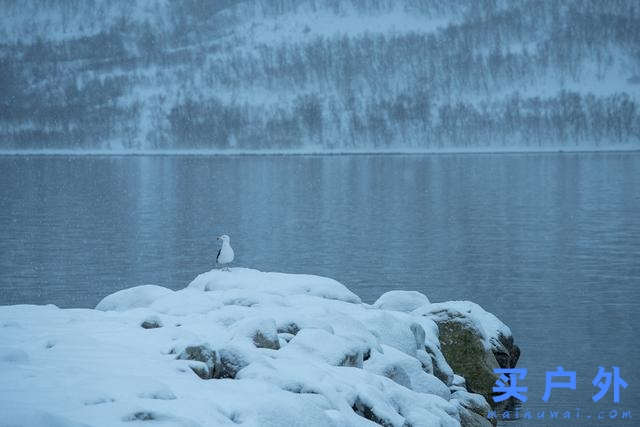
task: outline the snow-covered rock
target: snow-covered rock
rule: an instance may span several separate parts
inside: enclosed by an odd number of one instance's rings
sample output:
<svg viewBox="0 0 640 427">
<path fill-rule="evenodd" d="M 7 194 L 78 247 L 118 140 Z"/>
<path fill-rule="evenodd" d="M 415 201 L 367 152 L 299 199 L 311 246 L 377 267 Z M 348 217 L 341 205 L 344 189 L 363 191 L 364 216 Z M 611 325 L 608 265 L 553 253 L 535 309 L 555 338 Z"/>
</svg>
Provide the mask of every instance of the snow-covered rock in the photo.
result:
<svg viewBox="0 0 640 427">
<path fill-rule="evenodd" d="M 465 377 L 468 389 L 489 399 L 492 394 L 492 388 L 498 378 L 493 370 L 497 368 L 514 368 L 520 355 L 520 350 L 514 343 L 510 329 L 494 315 L 487 312 L 478 305 L 469 301 L 451 301 L 449 302 L 429 304 L 414 310 L 412 314 L 425 317 L 437 323 L 439 330 L 440 347 L 448 363 L 455 372 Z"/>
<path fill-rule="evenodd" d="M 324 277 L 301 274 L 290 274 L 271 272 L 267 273 L 252 269 L 242 268 L 234 268 L 232 276 L 221 270 L 214 270 L 199 275 L 189 284 L 189 288 L 195 288 L 206 291 L 216 291 L 234 289 L 270 293 L 283 296 L 296 295 L 309 295 L 355 303 L 362 302 L 359 297 L 337 281 Z"/>
<path fill-rule="evenodd" d="M 148 306 L 154 301 L 174 291 L 164 287 L 153 285 L 144 285 L 118 291 L 104 298 L 97 304 L 96 309 L 103 311 L 124 311 L 129 309 Z"/>
<path fill-rule="evenodd" d="M 454 320 L 468 324 L 477 329 L 483 342 L 487 349 L 492 349 L 501 345 L 500 338 L 511 336 L 511 331 L 509 327 L 502 322 L 494 315 L 486 311 L 477 304 L 469 301 L 450 301 L 442 303 L 436 303 L 419 307 L 413 314 L 427 315 L 438 323 L 450 320 Z"/>
<path fill-rule="evenodd" d="M 427 304 L 430 304 L 428 298 L 422 293 L 415 291 L 411 291 L 393 290 L 385 293 L 379 297 L 377 301 L 373 304 L 375 307 L 387 310 L 392 310 L 406 312 L 410 312 Z"/>
<path fill-rule="evenodd" d="M 146 421 L 161 425 L 198 426 L 218 425 L 275 426 L 363 426 L 375 423 L 390 426 L 435 426 L 482 425 L 488 406 L 484 398 L 467 390 L 471 379 L 456 375 L 449 365 L 438 324 L 448 321 L 450 312 L 477 329 L 481 349 L 506 328 L 476 306 L 466 312 L 456 303 L 430 304 L 423 294 L 395 292 L 385 294 L 373 305 L 363 304 L 357 296 L 335 280 L 315 276 L 260 272 L 255 270 L 236 268 L 226 272 L 216 270 L 199 275 L 188 287 L 177 291 L 150 285 L 123 290 L 104 298 L 94 310 L 21 305 L 0 307 L 0 412 L 15 424 L 114 426 Z"/>
</svg>

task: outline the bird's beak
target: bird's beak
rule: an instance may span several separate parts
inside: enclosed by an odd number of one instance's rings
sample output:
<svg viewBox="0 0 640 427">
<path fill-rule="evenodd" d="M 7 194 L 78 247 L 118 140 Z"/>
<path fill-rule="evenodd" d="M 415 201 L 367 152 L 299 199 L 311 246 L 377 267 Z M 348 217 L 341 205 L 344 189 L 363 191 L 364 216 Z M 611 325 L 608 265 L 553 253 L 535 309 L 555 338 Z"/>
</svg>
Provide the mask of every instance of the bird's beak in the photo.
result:
<svg viewBox="0 0 640 427">
<path fill-rule="evenodd" d="M 221 237 L 217 237 L 217 240 L 221 240 Z"/>
</svg>

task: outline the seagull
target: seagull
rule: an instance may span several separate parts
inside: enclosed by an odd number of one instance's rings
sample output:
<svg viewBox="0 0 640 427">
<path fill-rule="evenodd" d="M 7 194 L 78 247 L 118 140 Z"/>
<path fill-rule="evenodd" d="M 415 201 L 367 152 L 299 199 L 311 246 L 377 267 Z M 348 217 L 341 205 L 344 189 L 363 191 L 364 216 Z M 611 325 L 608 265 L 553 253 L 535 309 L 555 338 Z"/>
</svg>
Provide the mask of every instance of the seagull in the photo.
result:
<svg viewBox="0 0 640 427">
<path fill-rule="evenodd" d="M 230 264 L 234 259 L 234 252 L 230 244 L 230 239 L 228 235 L 220 235 L 217 239 L 222 241 L 222 245 L 217 254 L 216 263 L 220 265 Z M 229 267 L 223 267 L 223 271 L 229 271 Z"/>
</svg>

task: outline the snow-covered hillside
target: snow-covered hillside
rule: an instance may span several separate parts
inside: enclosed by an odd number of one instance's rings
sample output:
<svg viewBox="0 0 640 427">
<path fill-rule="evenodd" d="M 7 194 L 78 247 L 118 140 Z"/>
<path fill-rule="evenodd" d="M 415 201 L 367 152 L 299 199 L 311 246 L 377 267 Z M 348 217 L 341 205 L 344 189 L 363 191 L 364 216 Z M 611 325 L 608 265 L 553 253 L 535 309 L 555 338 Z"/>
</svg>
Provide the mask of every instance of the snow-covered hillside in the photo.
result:
<svg viewBox="0 0 640 427">
<path fill-rule="evenodd" d="M 226 150 L 420 150 L 508 148 L 639 146 L 640 40 L 640 10 L 634 1 L 519 1 L 349 0 L 143 1 L 1 1 L 0 40 L 0 149 L 94 149 L 174 150 L 187 149 Z"/>
<path fill-rule="evenodd" d="M 430 303 L 427 297 L 417 292 L 392 291 L 382 295 L 374 305 L 368 305 L 336 280 L 316 276 L 261 272 L 240 267 L 227 271 L 215 270 L 199 275 L 188 287 L 178 291 L 151 285 L 129 288 L 105 297 L 94 310 L 21 305 L 0 307 L 0 424 L 39 426 L 102 426 L 129 425 L 133 421 L 154 421 L 153 425 L 190 426 L 372 426 L 491 426 L 486 417 L 490 409 L 483 383 L 496 379 L 490 367 L 514 366 L 519 355 L 507 325 L 471 302 Z M 466 344 L 468 352 L 450 346 Z M 455 334 L 466 334 L 463 340 Z"/>
</svg>

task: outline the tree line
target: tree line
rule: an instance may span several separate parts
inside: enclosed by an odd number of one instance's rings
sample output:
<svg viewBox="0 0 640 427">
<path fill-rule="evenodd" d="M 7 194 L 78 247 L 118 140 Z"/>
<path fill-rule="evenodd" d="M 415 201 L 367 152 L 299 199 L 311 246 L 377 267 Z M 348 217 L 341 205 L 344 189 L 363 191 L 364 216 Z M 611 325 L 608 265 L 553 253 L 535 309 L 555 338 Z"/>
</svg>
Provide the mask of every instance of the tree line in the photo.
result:
<svg viewBox="0 0 640 427">
<path fill-rule="evenodd" d="M 492 145 L 553 146 L 635 144 L 639 142 L 637 91 L 640 85 L 640 9 L 634 1 L 536 1 L 458 0 L 444 3 L 433 0 L 284 0 L 222 1 L 188 0 L 168 3 L 150 18 L 130 13 L 138 2 L 116 2 L 108 6 L 111 15 L 100 18 L 103 27 L 72 36 L 0 41 L 0 148 L 171 148 L 252 149 L 316 147 L 333 149 L 478 147 Z M 351 13 L 363 17 L 400 10 L 429 19 L 448 16 L 449 24 L 435 31 L 406 31 L 324 35 L 305 30 L 296 36 L 269 43 L 252 39 L 244 25 L 248 22 L 287 22 L 294 13 L 325 11 L 338 17 Z M 63 0 L 56 5 L 63 17 L 77 8 L 93 16 L 104 3 L 96 0 L 91 10 L 73 0 Z M 594 94 L 582 87 L 606 87 L 622 78 L 622 83 Z M 16 14 L 17 4 L 3 0 L 3 4 Z M 34 8 L 41 0 L 31 0 L 27 3 Z"/>
</svg>

